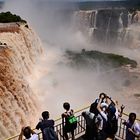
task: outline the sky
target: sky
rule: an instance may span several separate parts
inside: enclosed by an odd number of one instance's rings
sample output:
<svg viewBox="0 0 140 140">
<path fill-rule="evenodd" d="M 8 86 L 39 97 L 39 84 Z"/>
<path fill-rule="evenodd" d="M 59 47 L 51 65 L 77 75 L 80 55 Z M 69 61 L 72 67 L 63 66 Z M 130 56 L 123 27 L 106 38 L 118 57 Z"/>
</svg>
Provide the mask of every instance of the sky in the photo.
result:
<svg viewBox="0 0 140 140">
<path fill-rule="evenodd" d="M 129 1 L 127 0 L 39 0 L 40 1 Z M 1 1 L 11 1 L 9 0 L 0 0 Z M 37 0 L 33 0 L 34 1 L 39 1 Z M 29 0 L 31 1 L 33 1 L 31 0 Z"/>
</svg>

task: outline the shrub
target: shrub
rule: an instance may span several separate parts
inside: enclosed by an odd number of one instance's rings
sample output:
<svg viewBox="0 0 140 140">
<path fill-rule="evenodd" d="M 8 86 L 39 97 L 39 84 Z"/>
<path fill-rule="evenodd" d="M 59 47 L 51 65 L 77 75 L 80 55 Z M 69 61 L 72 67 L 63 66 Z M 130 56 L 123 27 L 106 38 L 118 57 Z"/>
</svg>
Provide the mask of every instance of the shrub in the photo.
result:
<svg viewBox="0 0 140 140">
<path fill-rule="evenodd" d="M 66 51 L 66 55 L 65 56 L 69 59 L 71 64 L 75 66 L 83 66 L 85 67 L 90 65 L 91 67 L 91 65 L 96 66 L 97 63 L 103 66 L 109 66 L 118 67 L 130 65 L 132 68 L 136 68 L 137 66 L 137 62 L 134 60 L 132 60 L 126 57 L 119 55 L 111 53 L 105 53 L 97 51 L 87 51 L 83 50 L 79 53 L 78 53 L 71 51 Z"/>
<path fill-rule="evenodd" d="M 17 22 L 21 22 L 25 23 L 27 22 L 20 17 L 20 16 L 13 14 L 12 13 L 8 11 L 9 12 L 4 12 L 0 13 L 0 23 L 4 23 Z"/>
</svg>

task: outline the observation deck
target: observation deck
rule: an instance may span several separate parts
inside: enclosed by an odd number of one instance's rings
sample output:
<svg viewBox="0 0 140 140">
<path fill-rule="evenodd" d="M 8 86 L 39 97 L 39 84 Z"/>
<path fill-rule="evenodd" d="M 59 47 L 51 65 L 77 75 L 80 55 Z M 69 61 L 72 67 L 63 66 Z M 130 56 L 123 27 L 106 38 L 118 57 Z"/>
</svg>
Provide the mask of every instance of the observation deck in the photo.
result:
<svg viewBox="0 0 140 140">
<path fill-rule="evenodd" d="M 83 140 L 82 136 L 85 134 L 86 124 L 85 120 L 83 116 L 80 114 L 84 111 L 89 110 L 89 106 L 85 107 L 76 111 L 75 113 L 75 117 L 76 116 L 78 121 L 77 128 L 75 130 L 75 140 Z M 124 124 L 123 126 L 123 122 L 128 119 L 128 114 L 124 113 L 123 114 L 121 118 L 119 118 L 118 123 L 118 131 L 115 137 L 116 139 L 117 140 L 125 140 L 125 134 L 126 128 Z M 58 136 L 59 140 L 64 140 L 62 128 L 63 128 L 62 120 L 63 119 L 59 118 L 55 120 L 55 130 Z M 6 139 L 4 140 L 18 140 L 19 135 L 19 134 Z M 38 133 L 37 133 L 39 137 L 39 140 L 42 140 L 42 133 L 40 132 Z M 71 135 L 69 135 L 69 140 L 71 140 Z M 137 122 L 140 122 L 140 119 L 137 119 Z"/>
</svg>

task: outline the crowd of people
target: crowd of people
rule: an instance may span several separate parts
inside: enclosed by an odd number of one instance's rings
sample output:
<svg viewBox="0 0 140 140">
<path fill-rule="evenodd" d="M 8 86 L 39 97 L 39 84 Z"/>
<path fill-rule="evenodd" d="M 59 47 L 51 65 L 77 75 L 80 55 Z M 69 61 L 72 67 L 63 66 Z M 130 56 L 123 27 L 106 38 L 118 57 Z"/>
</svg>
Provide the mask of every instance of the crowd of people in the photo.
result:
<svg viewBox="0 0 140 140">
<path fill-rule="evenodd" d="M 85 111 L 81 113 L 84 118 L 86 123 L 86 127 L 85 134 L 82 138 L 85 140 L 115 140 L 115 136 L 118 130 L 118 118 L 121 117 L 125 106 L 121 105 L 120 109 L 118 106 L 118 102 L 110 98 L 107 94 L 103 93 L 100 93 L 99 97 L 91 104 L 89 111 Z M 77 127 L 77 119 L 74 115 L 74 111 L 70 107 L 70 103 L 66 102 L 62 105 L 65 110 L 65 111 L 62 115 L 62 122 L 63 138 L 64 140 L 68 140 L 69 138 L 68 132 L 69 133 L 71 134 L 71 139 L 74 140 L 74 131 Z M 42 118 L 38 123 L 36 126 L 36 130 L 40 129 L 42 133 L 43 140 L 58 140 L 58 136 L 54 130 L 54 120 L 50 119 L 49 118 L 49 113 L 48 111 L 44 111 L 43 113 L 42 111 Z M 126 127 L 126 136 L 125 140 L 135 140 L 135 138 L 139 138 L 140 136 L 140 125 L 136 121 L 136 114 L 134 113 L 130 113 L 129 116 L 128 120 L 123 122 L 123 125 L 127 126 Z M 28 126 L 22 128 L 18 140 L 23 140 L 23 136 L 24 136 L 26 140 L 39 140 L 38 135 Z"/>
</svg>

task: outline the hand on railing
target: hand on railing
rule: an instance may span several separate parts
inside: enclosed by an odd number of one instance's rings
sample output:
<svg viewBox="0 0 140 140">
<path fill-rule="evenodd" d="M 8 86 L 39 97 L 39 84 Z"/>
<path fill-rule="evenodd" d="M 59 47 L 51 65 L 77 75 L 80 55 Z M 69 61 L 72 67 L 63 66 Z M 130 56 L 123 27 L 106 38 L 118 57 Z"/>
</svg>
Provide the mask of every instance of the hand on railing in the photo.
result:
<svg viewBox="0 0 140 140">
<path fill-rule="evenodd" d="M 126 125 L 127 125 L 127 122 L 125 121 L 121 124 Z"/>
</svg>

